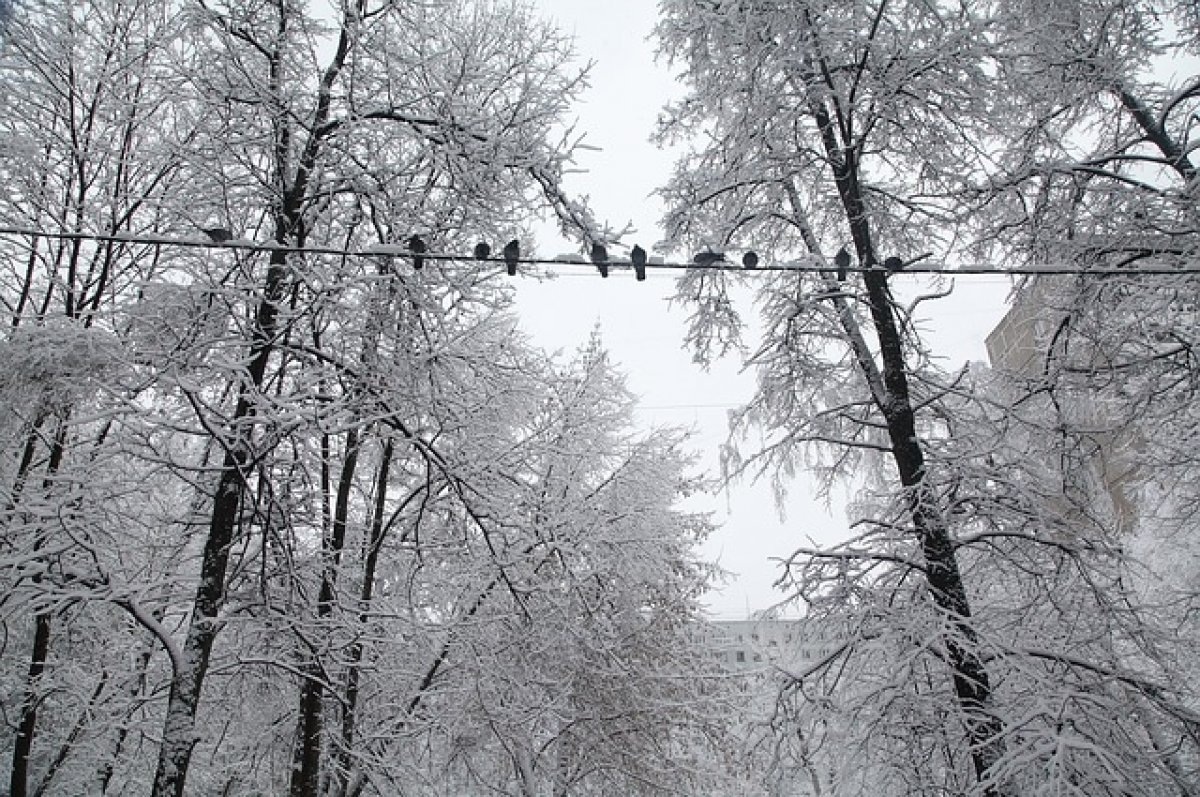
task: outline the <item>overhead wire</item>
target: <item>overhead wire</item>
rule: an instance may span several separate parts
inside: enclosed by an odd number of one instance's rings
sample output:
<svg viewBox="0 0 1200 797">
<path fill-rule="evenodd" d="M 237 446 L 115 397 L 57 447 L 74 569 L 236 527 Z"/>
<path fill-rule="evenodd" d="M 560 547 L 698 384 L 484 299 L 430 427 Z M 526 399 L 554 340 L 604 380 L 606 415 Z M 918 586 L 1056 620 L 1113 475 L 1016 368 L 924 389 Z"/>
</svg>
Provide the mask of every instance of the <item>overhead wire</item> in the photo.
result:
<svg viewBox="0 0 1200 797">
<path fill-rule="evenodd" d="M 0 236 L 60 239 L 212 250 L 281 251 L 291 254 L 311 254 L 366 258 L 390 257 L 449 263 L 489 263 L 505 266 L 512 262 L 526 265 L 582 267 L 594 272 L 597 264 L 582 255 L 558 255 L 554 257 L 520 256 L 513 261 L 503 256 L 480 257 L 478 252 L 466 253 L 415 251 L 403 243 L 373 245 L 359 250 L 333 246 L 296 245 L 257 241 L 233 237 L 222 240 L 114 233 L 110 234 L 45 230 L 0 226 Z M 1083 267 L 1054 265 L 997 267 L 989 264 L 963 264 L 947 266 L 917 261 L 897 270 L 887 269 L 892 274 L 933 274 L 990 276 L 1063 275 L 1097 275 L 1158 276 L 1200 275 L 1200 266 L 1192 268 L 1160 267 Z M 789 272 L 823 274 L 832 278 L 845 273 L 863 273 L 884 270 L 880 265 L 872 268 L 837 263 L 829 266 L 793 262 L 763 263 L 755 253 L 752 267 L 725 260 L 724 253 L 701 252 L 695 261 L 669 261 L 653 256 L 639 266 L 645 270 L 682 270 L 725 271 L 749 274 L 757 272 Z M 617 257 L 604 260 L 605 267 L 634 271 L 636 265 L 628 258 Z"/>
</svg>

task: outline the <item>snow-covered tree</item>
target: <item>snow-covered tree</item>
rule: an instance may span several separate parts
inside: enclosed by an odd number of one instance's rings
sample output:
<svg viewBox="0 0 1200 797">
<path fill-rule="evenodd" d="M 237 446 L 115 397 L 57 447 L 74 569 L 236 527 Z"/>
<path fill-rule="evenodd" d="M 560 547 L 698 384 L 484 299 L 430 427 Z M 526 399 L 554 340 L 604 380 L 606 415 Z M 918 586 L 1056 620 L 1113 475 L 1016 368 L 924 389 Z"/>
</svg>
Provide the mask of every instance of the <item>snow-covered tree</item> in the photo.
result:
<svg viewBox="0 0 1200 797">
<path fill-rule="evenodd" d="M 1196 425 L 1190 397 L 1195 383 L 1195 285 L 1186 270 L 1196 268 L 1198 245 L 1194 115 L 1200 95 L 1200 80 L 1189 66 L 1195 57 L 1194 16 L 1168 17 L 1156 3 L 1068 3 L 1054 10 L 1025 8 L 1005 18 L 1004 85 L 1010 88 L 1004 109 L 1015 128 L 1012 145 L 998 152 L 971 196 L 980 230 L 980 252 L 996 252 L 1020 262 L 1049 263 L 1084 271 L 1083 275 L 1034 279 L 1022 287 L 1016 302 L 1040 330 L 1030 337 L 1030 368 L 1014 375 L 1028 389 L 1055 400 L 1064 426 L 1108 461 L 1108 483 L 1119 486 L 1129 529 L 1186 525 L 1197 497 L 1187 486 L 1195 464 L 1191 451 Z"/>
<path fill-rule="evenodd" d="M 5 442 L 4 586 L 8 637 L 33 643 L 3 649 L 3 707 L 12 718 L 13 794 L 107 791 L 328 794 L 445 793 L 443 765 L 468 787 L 505 783 L 528 792 L 664 791 L 720 779 L 711 701 L 719 682 L 690 677 L 699 655 L 686 630 L 707 575 L 691 552 L 707 525 L 673 507 L 688 487 L 680 439 L 666 432 L 635 439 L 628 427 L 629 400 L 598 349 L 565 370 L 531 350 L 515 329 L 502 267 L 437 257 L 517 236 L 534 211 L 547 208 L 572 226 L 588 227 L 587 209 L 557 189 L 573 143 L 553 136 L 582 80 L 569 65 L 569 42 L 518 3 L 177 3 L 92 0 L 19 9 L 5 46 L 5 143 L 0 168 L 13 188 L 0 205 L 4 225 L 33 233 L 4 240 L 2 299 L 13 323 L 0 348 Z M 418 262 L 414 235 L 429 249 Z"/>
<path fill-rule="evenodd" d="M 154 464 L 133 465 L 107 436 L 138 394 L 110 315 L 115 297 L 129 297 L 135 285 L 157 273 L 154 249 L 118 241 L 63 237 L 4 242 L 3 300 L 10 330 L 4 342 L 6 590 L 13 641 L 29 638 L 31 643 L 6 646 L 6 656 L 25 656 L 25 684 L 10 691 L 15 730 L 9 784 L 11 795 L 39 793 L 55 784 L 65 759 L 82 747 L 100 751 L 116 737 L 96 740 L 91 719 L 116 709 L 115 725 L 123 722 L 145 672 L 141 657 L 132 655 L 127 671 L 107 660 L 77 682 L 65 676 L 78 650 L 104 651 L 69 632 L 74 621 L 94 622 L 133 651 L 148 643 L 133 630 L 125 612 L 81 609 L 87 597 L 123 595 L 108 605 L 130 600 L 122 588 L 123 576 L 147 563 L 136 555 L 162 508 L 141 500 L 132 488 L 136 480 L 169 494 Z M 0 203 L 5 226 L 70 234 L 114 235 L 154 231 L 161 215 L 159 203 L 177 176 L 179 162 L 161 134 L 170 117 L 163 104 L 171 88 L 143 79 L 164 65 L 176 25 L 173 12 L 154 3 L 56 4 L 36 10 L 21 6 L 6 23 L 2 118 L 5 142 L 0 163 L 7 191 Z M 92 760 L 96 780 L 77 780 L 84 792 L 103 779 L 103 751 Z M 40 746 L 41 772 L 31 772 L 31 754 L 40 729 L 49 730 Z"/>
<path fill-rule="evenodd" d="M 805 763 L 817 788 L 840 794 L 1192 793 L 1195 751 L 1191 693 L 1178 676 L 1179 644 L 1164 647 L 1157 614 L 1139 600 L 1110 512 L 1089 506 L 1066 487 L 1086 477 L 1077 461 L 1055 456 L 1052 413 L 971 372 L 944 374 L 922 341 L 913 313 L 929 296 L 898 302 L 913 291 L 905 264 L 977 256 L 978 225 L 1017 226 L 988 206 L 999 164 L 1021 153 L 1024 113 L 1013 76 L 1037 57 L 1062 65 L 1061 55 L 1031 36 L 1062 37 L 1041 23 L 1064 12 L 1061 6 L 1017 9 L 1001 4 L 876 2 L 779 4 L 749 0 L 666 4 L 659 32 L 664 50 L 692 89 L 664 118 L 662 136 L 685 139 L 702 130 L 665 189 L 670 231 L 687 244 L 723 251 L 751 248 L 799 269 L 752 276 L 764 336 L 745 355 L 760 377 L 758 393 L 736 420 L 728 461 L 732 474 L 770 474 L 780 482 L 806 464 L 827 484 L 852 478 L 859 487 L 855 538 L 830 550 L 800 549 L 789 563 L 787 578 L 814 614 L 842 632 L 845 644 L 808 672 L 793 673 L 784 696 L 791 745 L 780 754 Z M 690 338 L 701 361 L 738 347 L 743 330 L 733 299 L 740 277 L 698 266 L 680 281 L 679 295 L 696 306 Z M 1107 13 L 1088 8 L 1097 25 L 1127 30 L 1117 3 Z M 1154 52 L 1144 41 L 1124 40 L 1120 53 L 1128 62 Z M 1142 112 L 1118 92 L 1096 100 L 1136 117 Z M 1050 126 L 1075 122 L 1075 111 L 1044 105 Z M 1047 241 L 1071 246 L 1073 228 L 1045 229 Z M 1044 213 L 1063 213 L 1064 203 L 1048 196 Z M 1052 140 L 1066 148 L 1080 127 Z M 1020 92 L 1047 94 L 1027 79 Z"/>
</svg>

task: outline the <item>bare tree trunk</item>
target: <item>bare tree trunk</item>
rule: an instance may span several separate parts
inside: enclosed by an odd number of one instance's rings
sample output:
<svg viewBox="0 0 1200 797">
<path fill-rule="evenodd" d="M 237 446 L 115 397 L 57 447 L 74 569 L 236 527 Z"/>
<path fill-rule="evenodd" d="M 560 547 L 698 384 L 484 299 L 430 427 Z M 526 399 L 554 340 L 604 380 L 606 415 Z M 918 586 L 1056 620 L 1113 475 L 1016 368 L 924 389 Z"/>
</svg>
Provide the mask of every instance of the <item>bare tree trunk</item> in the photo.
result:
<svg viewBox="0 0 1200 797">
<path fill-rule="evenodd" d="M 944 522 L 937 497 L 926 481 L 924 458 L 915 430 L 915 416 L 910 397 L 900 338 L 888 289 L 886 272 L 880 269 L 866 273 L 865 278 L 879 342 L 890 406 L 884 409 L 895 467 L 905 491 L 910 515 L 925 558 L 927 584 L 935 605 L 946 615 L 952 631 L 943 637 L 958 704 L 964 713 L 971 756 L 977 779 L 982 782 L 1003 752 L 1002 723 L 990 710 L 992 691 L 989 675 L 978 648 L 978 637 L 971 623 L 972 612 L 950 533 Z M 1002 794 L 990 785 L 985 791 L 986 796 Z"/>
<path fill-rule="evenodd" d="M 323 723 L 323 708 L 324 686 L 321 669 L 316 661 L 314 652 L 301 667 L 303 678 L 300 685 L 300 695 L 297 726 L 297 735 L 289 791 L 291 797 L 318 797 L 320 782 L 321 746 Z"/>
<path fill-rule="evenodd" d="M 285 251 L 273 250 L 271 256 L 264 293 L 258 306 L 248 368 L 248 384 L 243 387 L 229 426 L 232 438 L 227 444 L 214 499 L 208 534 L 203 549 L 199 582 L 182 652 L 182 668 L 173 670 L 160 750 L 152 792 L 153 797 L 181 797 L 196 737 L 195 722 L 199 700 L 214 641 L 220 627 L 218 616 L 225 599 L 225 578 L 231 547 L 235 540 L 242 500 L 246 489 L 246 471 L 251 462 L 251 420 L 255 413 L 254 395 L 262 386 L 277 326 L 278 302 L 282 298 L 287 270 Z"/>
<path fill-rule="evenodd" d="M 373 596 L 373 590 L 379 554 L 387 529 L 384 519 L 387 486 L 394 449 L 394 442 L 389 436 L 384 443 L 377 472 L 374 505 L 371 517 L 369 536 L 366 542 L 362 580 L 359 598 L 359 626 L 365 625 Z M 347 667 L 341 729 L 340 747 L 337 758 L 337 782 L 341 794 L 348 794 L 351 786 L 351 764 L 355 739 L 360 683 L 360 670 L 364 651 L 361 641 L 356 640 L 351 647 Z"/>
<path fill-rule="evenodd" d="M 51 631 L 51 618 L 49 612 L 41 611 L 35 617 L 35 629 L 24 698 L 14 744 L 10 783 L 10 797 L 27 797 L 30 758 L 36 730 L 39 683 L 48 654 Z"/>
<path fill-rule="evenodd" d="M 48 656 L 51 636 L 52 616 L 49 610 L 44 609 L 37 612 L 34 619 L 34 632 L 25 692 L 14 745 L 10 778 L 10 797 L 25 797 L 28 793 L 29 764 L 36 733 L 37 711 L 40 701 L 39 682 L 43 674 Z M 59 471 L 65 451 L 68 422 L 66 417 L 61 416 L 51 448 L 44 485 L 47 490 L 52 488 L 54 475 Z M 31 432 L 21 463 L 26 472 L 32 458 L 33 432 Z M 34 545 L 35 551 L 41 548 L 46 540 L 39 530 Z M 33 577 L 34 584 L 41 582 L 41 575 Z"/>
<path fill-rule="evenodd" d="M 307 676 L 301 683 L 297 730 L 298 735 L 289 791 L 291 797 L 318 797 L 320 789 L 320 773 L 323 719 L 324 679 L 314 651 L 303 669 Z M 346 436 L 345 457 L 340 471 L 330 532 L 323 542 L 324 562 L 317 606 L 318 633 L 323 633 L 334 611 L 336 583 L 343 553 L 349 514 L 350 497 L 360 449 L 358 429 L 351 429 Z"/>
<path fill-rule="evenodd" d="M 992 691 L 989 675 L 978 648 L 978 637 L 971 623 L 972 614 L 951 534 L 944 521 L 938 498 L 925 480 L 925 460 L 918 437 L 901 337 L 888 282 L 888 273 L 878 261 L 858 171 L 858 152 L 852 144 L 843 145 L 838 137 L 845 134 L 834 121 L 843 115 L 830 112 L 822 99 L 812 97 L 808 104 L 816 123 L 863 272 L 881 365 L 878 375 L 868 365 L 862 365 L 875 402 L 886 422 L 894 464 L 904 490 L 911 519 L 925 558 L 927 584 L 935 606 L 946 615 L 952 630 L 943 637 L 957 702 L 964 715 L 969 748 L 976 780 L 986 783 L 990 769 L 1003 754 L 1003 723 L 990 710 Z M 1000 797 L 1004 792 L 989 784 L 983 792 L 988 797 Z M 852 341 L 861 339 L 856 328 L 847 331 Z M 843 314 L 843 325 L 856 323 Z M 859 352 L 860 365 L 867 353 Z"/>
<path fill-rule="evenodd" d="M 196 737 L 194 721 L 214 639 L 219 629 L 218 614 L 224 601 L 226 572 L 242 499 L 246 489 L 245 472 L 251 461 L 250 421 L 255 413 L 255 394 L 261 389 L 278 325 L 278 303 L 283 298 L 288 274 L 287 251 L 275 248 L 271 253 L 263 296 L 257 307 L 251 342 L 247 384 L 243 386 L 230 426 L 232 438 L 227 444 L 202 560 L 200 579 L 182 654 L 184 672 L 174 671 L 152 797 L 181 797 Z M 293 122 L 283 105 L 284 44 L 291 11 L 280 2 L 278 26 L 279 41 L 268 54 L 268 94 L 272 99 L 275 185 L 281 199 L 274 216 L 276 242 L 304 244 L 303 209 L 310 180 L 330 131 L 327 127 L 335 84 L 352 46 L 351 29 L 362 14 L 361 2 L 345 8 L 335 53 L 318 86 L 315 109 L 307 140 L 298 156 L 292 156 Z"/>
</svg>

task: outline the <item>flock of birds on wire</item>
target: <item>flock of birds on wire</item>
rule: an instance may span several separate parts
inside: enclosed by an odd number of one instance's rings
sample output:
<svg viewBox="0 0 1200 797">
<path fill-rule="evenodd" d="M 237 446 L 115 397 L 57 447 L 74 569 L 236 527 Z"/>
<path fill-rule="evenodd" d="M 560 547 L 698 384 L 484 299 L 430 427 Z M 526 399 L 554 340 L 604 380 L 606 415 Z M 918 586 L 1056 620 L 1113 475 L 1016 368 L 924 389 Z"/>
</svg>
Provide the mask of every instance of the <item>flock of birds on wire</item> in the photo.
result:
<svg viewBox="0 0 1200 797">
<path fill-rule="evenodd" d="M 927 252 L 907 260 L 892 255 L 880 262 L 871 258 L 857 266 L 852 266 L 852 255 L 842 246 L 832 259 L 832 263 L 785 263 L 760 265 L 760 257 L 755 251 L 744 251 L 740 259 L 740 269 L 721 252 L 706 248 L 687 262 L 665 262 L 660 256 L 650 257 L 640 245 L 633 246 L 628 257 L 611 258 L 604 243 L 592 241 L 588 259 L 575 255 L 560 255 L 552 259 L 522 256 L 519 240 L 513 239 L 503 247 L 499 256 L 493 256 L 490 244 L 484 240 L 477 243 L 470 255 L 431 251 L 423 237 L 415 234 L 400 244 L 380 243 L 361 250 L 252 241 L 236 237 L 227 226 L 197 227 L 205 236 L 204 241 L 120 233 L 107 234 L 19 228 L 0 225 L 0 236 L 10 236 L 137 243 L 158 247 L 164 246 L 236 248 L 258 250 L 269 249 L 349 256 L 397 256 L 409 259 L 416 270 L 422 269 L 427 261 L 466 261 L 470 259 L 504 263 L 508 276 L 516 276 L 519 264 L 592 263 L 603 277 L 608 277 L 612 266 L 632 268 L 638 281 L 645 281 L 648 268 L 690 269 L 696 267 L 724 270 L 797 271 L 834 276 L 843 283 L 851 271 L 865 274 L 875 272 L 940 273 L 951 271 L 956 274 L 979 275 L 1025 275 L 1160 276 L 1171 277 L 1200 274 L 1200 267 L 1184 267 L 1174 262 L 1132 268 L 1126 263 L 1109 266 L 1079 266 L 1068 261 L 1003 267 L 994 263 L 960 264 L 952 268 L 937 262 L 922 264 L 933 253 Z"/>
<path fill-rule="evenodd" d="M 418 235 L 411 235 L 405 243 L 415 270 L 421 270 L 429 253 L 428 244 Z M 589 256 L 603 278 L 608 278 L 611 264 L 625 262 L 611 260 L 604 244 L 595 241 L 591 246 Z M 508 276 L 515 276 L 521 259 L 520 241 L 514 238 L 503 247 L 501 254 Z M 633 268 L 637 281 L 644 281 L 649 260 L 646 250 L 636 243 L 630 251 L 628 262 Z M 724 253 L 710 250 L 695 253 L 692 262 L 698 266 L 713 266 L 719 263 L 728 263 Z M 851 256 L 843 246 L 834 257 L 838 281 L 845 281 L 851 262 Z M 234 239 L 229 228 L 219 227 L 200 228 L 212 242 L 227 243 Z M 485 240 L 474 245 L 473 256 L 478 261 L 492 260 L 491 246 Z M 761 259 L 755 251 L 745 251 L 741 258 L 741 264 L 744 269 L 751 270 L 758 268 Z M 888 257 L 883 264 L 885 270 L 898 271 L 904 267 L 904 263 L 899 257 Z"/>
<path fill-rule="evenodd" d="M 588 256 L 603 278 L 608 278 L 610 266 L 616 261 L 611 260 L 604 244 L 593 242 Z M 645 281 L 648 255 L 645 249 L 635 244 L 630 251 L 628 262 L 632 266 L 637 281 Z M 510 276 L 515 276 L 520 257 L 520 242 L 514 238 L 503 247 L 502 257 L 506 265 L 506 273 Z M 405 243 L 412 256 L 413 268 L 419 270 L 424 266 L 424 256 L 428 251 L 428 245 L 417 235 L 413 235 Z M 691 262 L 698 266 L 713 266 L 719 263 L 727 263 L 724 253 L 707 250 L 695 254 Z M 845 281 L 851 260 L 849 253 L 842 247 L 834 258 L 839 281 Z M 491 259 L 491 246 L 482 240 L 474 246 L 473 255 L 476 260 L 485 261 Z M 758 268 L 760 259 L 755 251 L 745 251 L 741 258 L 741 264 L 744 269 L 751 270 Z M 889 257 L 883 264 L 884 268 L 891 271 L 898 271 L 905 265 L 899 257 Z"/>
</svg>

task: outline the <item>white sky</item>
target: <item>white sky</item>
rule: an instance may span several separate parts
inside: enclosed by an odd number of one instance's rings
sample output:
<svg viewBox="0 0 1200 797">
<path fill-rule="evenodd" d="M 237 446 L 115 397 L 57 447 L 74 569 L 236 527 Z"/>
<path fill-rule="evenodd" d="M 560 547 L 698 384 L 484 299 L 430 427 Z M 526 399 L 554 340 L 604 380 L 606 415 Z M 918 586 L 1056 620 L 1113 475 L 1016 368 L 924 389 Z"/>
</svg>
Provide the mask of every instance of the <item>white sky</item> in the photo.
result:
<svg viewBox="0 0 1200 797">
<path fill-rule="evenodd" d="M 670 272 L 652 272 L 639 284 L 627 270 L 616 270 L 604 281 L 591 266 L 557 268 L 562 277 L 548 281 L 520 280 L 516 294 L 523 325 L 539 345 L 569 353 L 585 342 L 597 324 L 613 359 L 627 374 L 631 390 L 642 398 L 639 421 L 651 425 L 678 425 L 696 428 L 701 467 L 713 476 L 718 472 L 717 448 L 724 439 L 728 411 L 751 395 L 754 376 L 741 373 L 738 362 L 725 362 L 704 373 L 682 347 L 687 309 L 667 304 L 675 284 Z M 668 178 L 673 159 L 647 141 L 660 108 L 678 88 L 664 67 L 655 63 L 650 37 L 658 7 L 652 0 L 535 0 L 538 7 L 576 37 L 580 59 L 594 61 L 590 88 L 576 114 L 588 144 L 600 150 L 581 153 L 579 167 L 587 173 L 572 176 L 566 187 L 577 193 L 588 194 L 597 217 L 618 229 L 631 221 L 639 232 L 624 239 L 649 249 L 663 237 L 657 224 L 663 208 L 651 193 Z M 771 588 L 779 573 L 771 560 L 784 557 L 810 537 L 821 543 L 837 540 L 848 527 L 841 506 L 827 508 L 811 499 L 811 487 L 800 479 L 791 488 L 785 518 L 781 520 L 767 485 L 740 485 L 693 506 L 710 511 L 721 527 L 702 552 L 735 574 L 732 580 L 706 600 L 713 615 L 732 619 L 772 605 L 781 595 Z M 954 298 L 925 306 L 936 349 L 949 367 L 986 358 L 982 340 L 1003 314 L 1010 283 L 1007 277 L 960 278 Z M 578 246 L 561 241 L 549 226 L 538 238 L 539 255 L 578 252 Z"/>
</svg>

